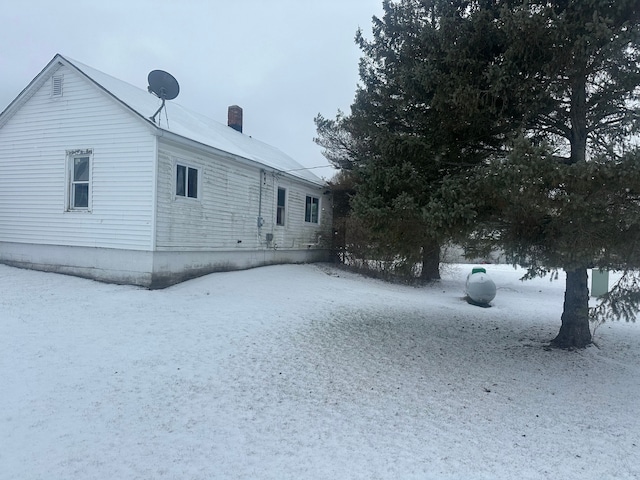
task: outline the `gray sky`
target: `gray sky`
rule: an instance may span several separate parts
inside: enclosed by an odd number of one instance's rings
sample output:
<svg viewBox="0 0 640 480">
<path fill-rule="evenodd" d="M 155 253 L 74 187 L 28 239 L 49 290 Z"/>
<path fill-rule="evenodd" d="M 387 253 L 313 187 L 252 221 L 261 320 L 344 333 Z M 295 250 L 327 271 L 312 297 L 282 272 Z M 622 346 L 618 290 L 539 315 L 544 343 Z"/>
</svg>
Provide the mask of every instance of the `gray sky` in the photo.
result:
<svg viewBox="0 0 640 480">
<path fill-rule="evenodd" d="M 146 90 L 148 72 L 155 69 L 166 70 L 177 78 L 181 91 L 175 102 L 226 124 L 228 105 L 237 104 L 244 109 L 244 133 L 279 148 L 307 168 L 327 164 L 319 148 L 312 140 L 316 133 L 313 118 L 319 113 L 332 118 L 339 108 L 347 112 L 353 99 L 358 79 L 358 63 L 361 53 L 353 39 L 359 26 L 370 37 L 372 15 L 382 15 L 382 0 L 106 0 L 8 0 L 0 10 L 0 43 L 3 47 L 0 56 L 0 112 L 4 109 L 58 52 Z M 330 178 L 335 171 L 329 168 L 311 170 L 319 176 Z"/>
</svg>

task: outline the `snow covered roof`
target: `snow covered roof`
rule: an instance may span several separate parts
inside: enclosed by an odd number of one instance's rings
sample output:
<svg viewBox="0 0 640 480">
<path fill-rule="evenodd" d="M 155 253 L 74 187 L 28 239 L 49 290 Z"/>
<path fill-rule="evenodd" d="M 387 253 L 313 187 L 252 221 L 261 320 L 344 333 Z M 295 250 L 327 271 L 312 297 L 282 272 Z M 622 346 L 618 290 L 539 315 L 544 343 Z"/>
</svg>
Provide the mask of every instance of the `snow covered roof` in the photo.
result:
<svg viewBox="0 0 640 480">
<path fill-rule="evenodd" d="M 218 122 L 171 101 L 167 101 L 165 105 L 168 120 L 156 125 L 149 119 L 158 109 L 161 103 L 160 99 L 146 91 L 70 58 L 57 54 L 50 64 L 60 61 L 78 70 L 95 83 L 151 124 L 161 129 L 199 143 L 263 165 L 319 185 L 324 185 L 325 182 L 279 149 L 241 133 L 226 125 Z M 164 117 L 166 112 L 161 112 L 160 116 Z"/>
</svg>

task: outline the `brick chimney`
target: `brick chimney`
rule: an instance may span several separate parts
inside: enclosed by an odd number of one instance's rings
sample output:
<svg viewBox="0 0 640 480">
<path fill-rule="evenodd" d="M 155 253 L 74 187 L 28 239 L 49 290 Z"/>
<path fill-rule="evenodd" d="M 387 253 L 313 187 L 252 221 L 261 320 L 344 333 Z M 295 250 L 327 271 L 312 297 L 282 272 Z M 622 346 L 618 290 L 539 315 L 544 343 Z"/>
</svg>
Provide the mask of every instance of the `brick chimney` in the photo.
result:
<svg viewBox="0 0 640 480">
<path fill-rule="evenodd" d="M 243 129 L 243 112 L 242 108 L 236 105 L 228 106 L 228 126 L 241 133 L 242 133 Z"/>
</svg>

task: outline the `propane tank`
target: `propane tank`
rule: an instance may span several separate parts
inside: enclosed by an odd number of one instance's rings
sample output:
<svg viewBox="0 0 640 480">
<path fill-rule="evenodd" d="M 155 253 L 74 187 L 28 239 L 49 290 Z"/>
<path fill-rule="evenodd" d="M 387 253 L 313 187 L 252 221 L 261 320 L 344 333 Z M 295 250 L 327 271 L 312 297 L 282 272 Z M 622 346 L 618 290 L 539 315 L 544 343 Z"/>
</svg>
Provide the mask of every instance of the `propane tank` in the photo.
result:
<svg viewBox="0 0 640 480">
<path fill-rule="evenodd" d="M 474 267 L 471 273 L 468 274 L 465 288 L 467 297 L 470 302 L 479 305 L 486 306 L 496 297 L 496 286 L 483 267 Z"/>
</svg>

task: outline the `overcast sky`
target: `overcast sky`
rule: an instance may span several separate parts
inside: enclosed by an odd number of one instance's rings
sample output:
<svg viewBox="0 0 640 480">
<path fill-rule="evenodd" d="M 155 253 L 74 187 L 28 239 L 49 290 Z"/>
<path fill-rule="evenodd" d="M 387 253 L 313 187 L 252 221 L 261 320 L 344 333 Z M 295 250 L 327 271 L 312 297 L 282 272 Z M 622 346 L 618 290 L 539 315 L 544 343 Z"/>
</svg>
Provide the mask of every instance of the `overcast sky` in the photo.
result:
<svg viewBox="0 0 640 480">
<path fill-rule="evenodd" d="M 356 90 L 360 52 L 353 40 L 359 27 L 370 37 L 372 16 L 382 15 L 382 0 L 101 0 L 29 0 L 24 2 L 11 0 L 3 3 L 0 13 L 0 43 L 3 47 L 0 54 L 0 112 L 4 109 L 58 52 L 146 90 L 148 72 L 155 69 L 167 70 L 179 81 L 181 92 L 175 102 L 226 124 L 228 105 L 237 104 L 244 109 L 244 133 L 279 148 L 307 168 L 328 164 L 313 140 L 316 132 L 313 119 L 319 113 L 332 118 L 338 110 L 348 111 Z M 311 170 L 328 180 L 335 171 L 329 168 Z"/>
</svg>

